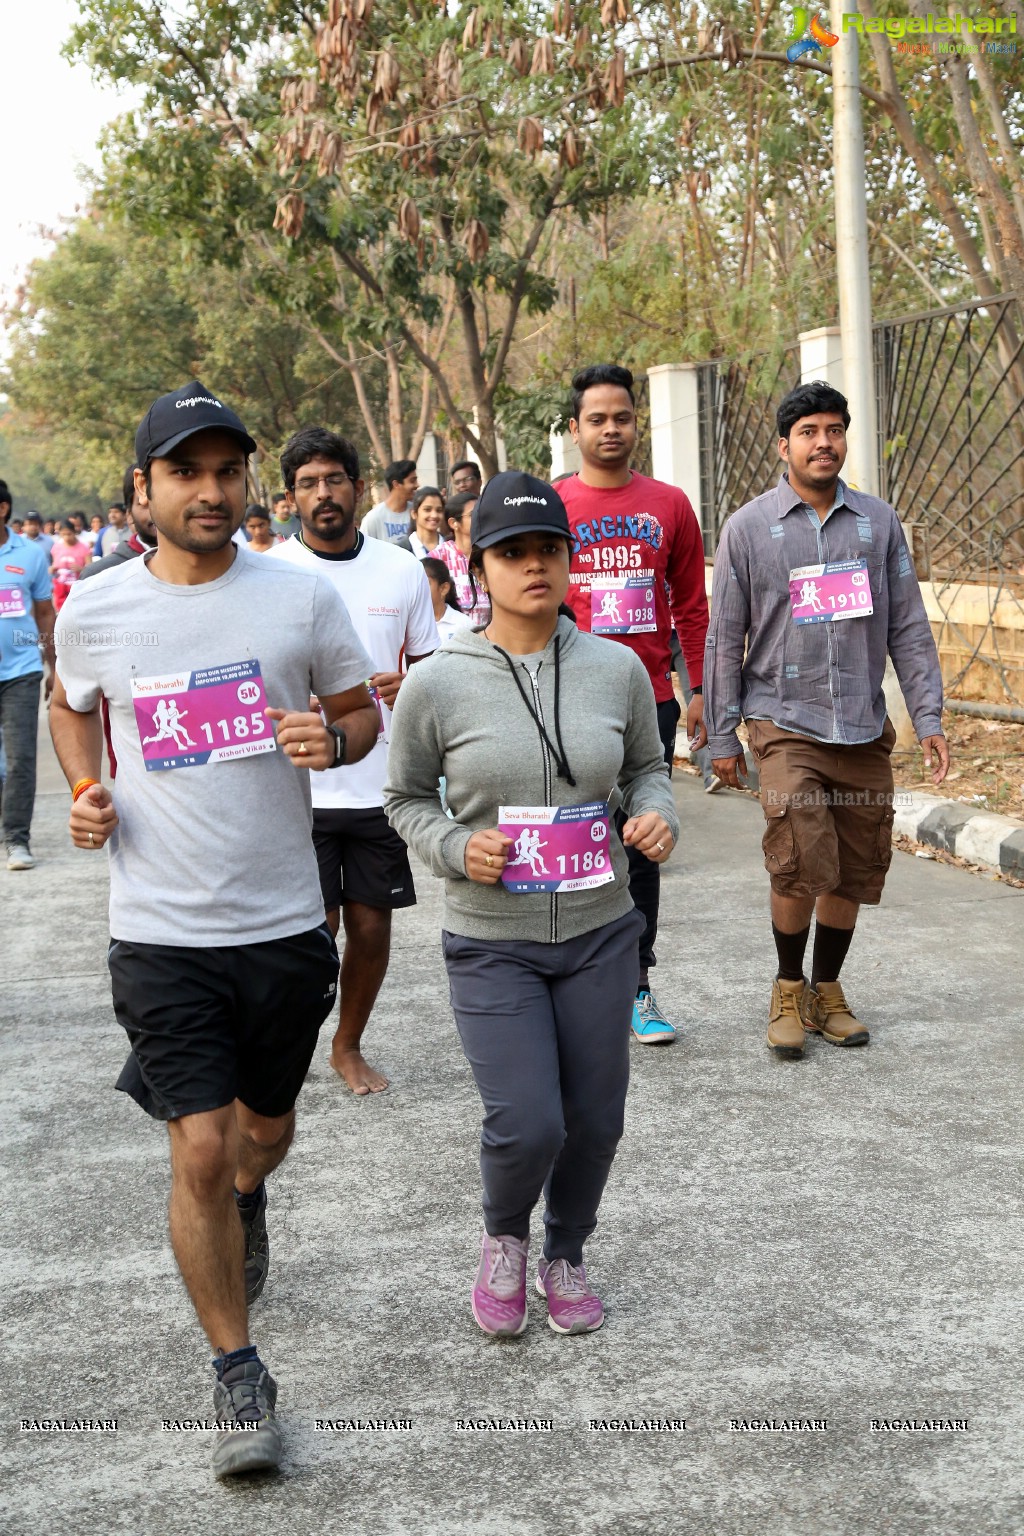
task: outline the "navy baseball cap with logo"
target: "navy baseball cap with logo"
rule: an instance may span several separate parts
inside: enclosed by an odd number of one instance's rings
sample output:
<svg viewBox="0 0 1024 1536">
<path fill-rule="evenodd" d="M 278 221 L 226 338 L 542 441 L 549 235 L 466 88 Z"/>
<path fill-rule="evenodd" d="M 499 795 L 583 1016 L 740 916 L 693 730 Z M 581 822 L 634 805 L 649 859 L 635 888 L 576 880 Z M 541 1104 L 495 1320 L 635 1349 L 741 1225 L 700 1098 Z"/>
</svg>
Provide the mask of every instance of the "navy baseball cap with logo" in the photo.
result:
<svg viewBox="0 0 1024 1536">
<path fill-rule="evenodd" d="M 546 532 L 573 541 L 565 505 L 556 491 L 548 483 L 520 471 L 507 471 L 498 474 L 488 481 L 474 507 L 471 522 L 471 537 L 473 546 L 486 549 L 508 538 L 532 532 Z"/>
<path fill-rule="evenodd" d="M 135 438 L 135 457 L 140 468 L 145 470 L 152 459 L 164 457 L 175 447 L 197 432 L 213 428 L 238 436 L 247 455 L 256 452 L 257 444 L 247 432 L 238 416 L 226 406 L 198 381 L 194 380 L 178 390 L 160 397 L 153 403 L 138 429 Z"/>
</svg>

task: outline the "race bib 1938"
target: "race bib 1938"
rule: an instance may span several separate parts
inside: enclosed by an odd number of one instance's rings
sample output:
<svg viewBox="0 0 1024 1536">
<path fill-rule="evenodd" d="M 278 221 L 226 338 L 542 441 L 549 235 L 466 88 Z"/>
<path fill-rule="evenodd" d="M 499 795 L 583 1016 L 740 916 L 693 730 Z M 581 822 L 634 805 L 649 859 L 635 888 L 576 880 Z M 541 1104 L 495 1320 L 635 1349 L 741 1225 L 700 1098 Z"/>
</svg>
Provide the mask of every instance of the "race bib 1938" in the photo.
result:
<svg viewBox="0 0 1024 1536">
<path fill-rule="evenodd" d="M 604 801 L 569 807 L 499 807 L 498 830 L 514 840 L 501 878 L 509 893 L 561 893 L 599 886 L 614 880 L 609 849 L 609 807 Z"/>
<path fill-rule="evenodd" d="M 267 703 L 258 659 L 166 676 L 133 679 L 131 687 L 135 714 L 146 770 L 162 770 L 222 762 L 277 749 L 272 726 L 264 713 Z"/>
<path fill-rule="evenodd" d="M 597 635 L 651 633 L 657 629 L 653 572 L 594 576 L 591 586 L 591 631 Z"/>
</svg>

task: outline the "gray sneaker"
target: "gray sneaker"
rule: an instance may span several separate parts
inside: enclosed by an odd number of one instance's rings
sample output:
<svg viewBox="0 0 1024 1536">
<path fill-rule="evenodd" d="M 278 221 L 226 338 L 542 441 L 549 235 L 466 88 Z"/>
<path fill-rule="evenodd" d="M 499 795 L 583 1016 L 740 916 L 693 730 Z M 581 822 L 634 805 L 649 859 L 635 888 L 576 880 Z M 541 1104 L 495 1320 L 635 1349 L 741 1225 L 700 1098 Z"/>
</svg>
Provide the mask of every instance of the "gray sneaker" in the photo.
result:
<svg viewBox="0 0 1024 1536">
<path fill-rule="evenodd" d="M 219 1427 L 212 1455 L 212 1467 L 216 1479 L 279 1467 L 283 1452 L 282 1436 L 275 1417 L 277 1385 L 259 1360 L 254 1360 L 230 1369 L 214 1387 L 214 1405 Z"/>
<path fill-rule="evenodd" d="M 29 870 L 35 867 L 36 862 L 27 845 L 15 843 L 7 846 L 7 868 L 12 871 Z"/>
<path fill-rule="evenodd" d="M 251 1217 L 246 1217 L 239 1205 L 239 1213 L 242 1224 L 245 1244 L 245 1285 L 247 1306 L 251 1306 L 262 1293 L 269 1269 L 269 1240 L 266 1225 L 266 1190 L 264 1185 L 259 1203 Z"/>
</svg>

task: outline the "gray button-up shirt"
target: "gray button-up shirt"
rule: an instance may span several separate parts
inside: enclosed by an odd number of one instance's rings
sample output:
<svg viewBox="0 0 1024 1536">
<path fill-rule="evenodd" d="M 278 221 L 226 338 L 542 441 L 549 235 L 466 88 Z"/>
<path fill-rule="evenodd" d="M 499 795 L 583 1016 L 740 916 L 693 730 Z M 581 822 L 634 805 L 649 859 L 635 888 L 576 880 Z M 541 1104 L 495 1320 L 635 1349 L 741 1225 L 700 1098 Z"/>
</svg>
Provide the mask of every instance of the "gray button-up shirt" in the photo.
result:
<svg viewBox="0 0 1024 1536">
<path fill-rule="evenodd" d="M 936 648 L 906 541 L 894 508 L 839 482 L 835 504 L 823 522 L 782 477 L 777 486 L 736 511 L 726 522 L 715 561 L 704 677 L 705 720 L 712 757 L 725 759 L 742 753 L 735 729 L 741 718 L 769 719 L 783 729 L 824 742 L 853 745 L 879 738 L 887 712 L 881 684 L 889 652 L 919 739 L 941 732 L 942 680 Z M 800 626 L 793 621 L 789 589 L 789 571 L 804 566 L 865 559 L 872 593 L 872 615 Z"/>
</svg>

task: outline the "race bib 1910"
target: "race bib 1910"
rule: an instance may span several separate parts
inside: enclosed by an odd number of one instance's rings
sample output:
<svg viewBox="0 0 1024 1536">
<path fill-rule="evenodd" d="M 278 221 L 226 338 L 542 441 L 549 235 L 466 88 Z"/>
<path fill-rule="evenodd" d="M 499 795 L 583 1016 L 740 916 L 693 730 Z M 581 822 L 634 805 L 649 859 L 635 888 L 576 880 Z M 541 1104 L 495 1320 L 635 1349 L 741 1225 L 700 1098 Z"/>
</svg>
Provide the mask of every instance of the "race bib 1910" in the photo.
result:
<svg viewBox="0 0 1024 1536">
<path fill-rule="evenodd" d="M 146 770 L 164 770 L 227 761 L 277 749 L 271 723 L 264 714 L 267 703 L 258 659 L 173 675 L 134 679 L 131 686 L 135 713 Z"/>
<path fill-rule="evenodd" d="M 873 608 L 869 577 L 866 561 L 860 559 L 791 569 L 789 580 L 791 606 L 794 623 L 798 625 L 834 621 L 871 615 Z"/>
<path fill-rule="evenodd" d="M 25 596 L 23 588 L 19 587 L 8 588 L 0 587 L 0 618 L 21 618 L 26 616 Z"/>
<path fill-rule="evenodd" d="M 571 807 L 499 807 L 498 829 L 514 841 L 501 878 L 509 893 L 561 893 L 599 886 L 614 880 L 609 849 L 609 807 L 604 801 Z"/>
<path fill-rule="evenodd" d="M 591 585 L 591 631 L 597 635 L 650 633 L 656 631 L 654 578 L 652 573 L 630 574 L 596 575 Z"/>
</svg>

